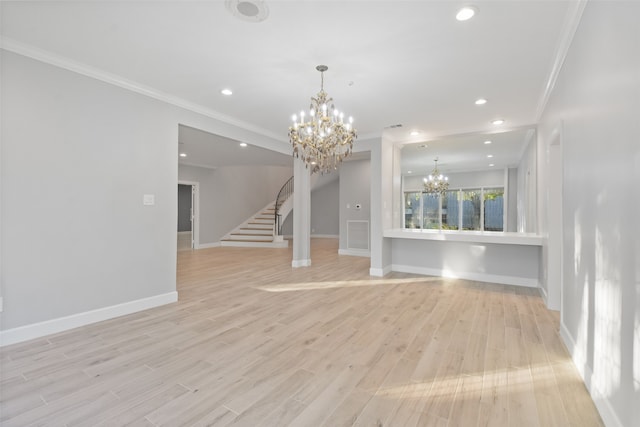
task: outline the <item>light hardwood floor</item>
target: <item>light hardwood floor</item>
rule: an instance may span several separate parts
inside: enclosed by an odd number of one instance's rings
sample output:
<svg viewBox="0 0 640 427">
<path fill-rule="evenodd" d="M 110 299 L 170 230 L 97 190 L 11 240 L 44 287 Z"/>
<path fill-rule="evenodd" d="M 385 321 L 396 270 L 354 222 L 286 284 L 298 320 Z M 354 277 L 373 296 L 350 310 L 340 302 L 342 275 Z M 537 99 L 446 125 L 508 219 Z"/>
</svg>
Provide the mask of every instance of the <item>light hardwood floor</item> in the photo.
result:
<svg viewBox="0 0 640 427">
<path fill-rule="evenodd" d="M 518 426 L 603 426 L 598 414 L 559 337 L 557 313 L 547 311 L 534 289 L 394 273 L 382 279 L 368 277 L 369 259 L 337 255 L 337 242 L 332 239 L 312 240 L 312 267 L 291 269 L 291 249 L 216 248 L 178 253 L 178 303 L 1 349 L 0 422 L 3 426 L 49 425 L 228 426 Z"/>
</svg>

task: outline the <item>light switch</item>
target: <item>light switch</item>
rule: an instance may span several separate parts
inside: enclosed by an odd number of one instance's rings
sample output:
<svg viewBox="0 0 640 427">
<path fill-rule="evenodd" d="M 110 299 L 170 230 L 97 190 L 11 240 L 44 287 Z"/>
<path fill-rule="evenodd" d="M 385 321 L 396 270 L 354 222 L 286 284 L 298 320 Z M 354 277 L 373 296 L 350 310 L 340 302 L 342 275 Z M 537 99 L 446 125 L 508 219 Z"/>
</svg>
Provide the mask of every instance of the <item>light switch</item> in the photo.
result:
<svg viewBox="0 0 640 427">
<path fill-rule="evenodd" d="M 155 196 L 152 194 L 147 194 L 143 195 L 143 205 L 145 205 L 150 206 L 155 204 Z"/>
<path fill-rule="evenodd" d="M 350 209 L 350 205 L 348 202 L 346 205 L 347 210 L 348 209 Z"/>
</svg>

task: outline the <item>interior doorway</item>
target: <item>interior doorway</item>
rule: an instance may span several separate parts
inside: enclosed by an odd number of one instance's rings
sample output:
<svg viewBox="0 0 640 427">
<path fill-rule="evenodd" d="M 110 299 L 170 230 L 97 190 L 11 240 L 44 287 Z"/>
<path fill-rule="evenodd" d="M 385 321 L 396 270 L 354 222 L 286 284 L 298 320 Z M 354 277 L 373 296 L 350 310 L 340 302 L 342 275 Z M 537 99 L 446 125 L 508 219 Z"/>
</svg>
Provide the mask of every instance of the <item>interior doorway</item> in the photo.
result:
<svg viewBox="0 0 640 427">
<path fill-rule="evenodd" d="M 177 189 L 178 208 L 177 217 L 177 251 L 198 249 L 198 183 L 194 182 L 179 181 Z"/>
</svg>

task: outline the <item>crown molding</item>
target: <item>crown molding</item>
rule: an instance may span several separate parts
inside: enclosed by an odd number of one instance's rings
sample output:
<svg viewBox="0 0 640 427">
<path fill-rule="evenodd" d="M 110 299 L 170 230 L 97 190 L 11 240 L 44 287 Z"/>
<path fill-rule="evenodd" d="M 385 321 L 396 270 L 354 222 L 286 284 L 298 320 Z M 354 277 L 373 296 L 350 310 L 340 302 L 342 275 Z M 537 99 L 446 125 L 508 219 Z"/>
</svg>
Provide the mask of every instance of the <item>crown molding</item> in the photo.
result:
<svg viewBox="0 0 640 427">
<path fill-rule="evenodd" d="M 560 36 L 551 70 L 547 79 L 545 88 L 539 100 L 536 115 L 536 122 L 540 121 L 551 95 L 576 31 L 579 25 L 583 12 L 588 0 L 579 0 L 572 2 L 568 2 L 568 9 L 565 18 L 565 22 L 562 28 L 562 33 Z"/>
<path fill-rule="evenodd" d="M 6 37 L 2 37 L 0 47 L 4 50 L 8 51 L 79 74 L 149 97 L 169 104 L 219 121 L 269 138 L 281 142 L 289 142 L 280 135 L 208 108 L 169 94 L 156 89 L 122 77 L 50 52 Z"/>
</svg>

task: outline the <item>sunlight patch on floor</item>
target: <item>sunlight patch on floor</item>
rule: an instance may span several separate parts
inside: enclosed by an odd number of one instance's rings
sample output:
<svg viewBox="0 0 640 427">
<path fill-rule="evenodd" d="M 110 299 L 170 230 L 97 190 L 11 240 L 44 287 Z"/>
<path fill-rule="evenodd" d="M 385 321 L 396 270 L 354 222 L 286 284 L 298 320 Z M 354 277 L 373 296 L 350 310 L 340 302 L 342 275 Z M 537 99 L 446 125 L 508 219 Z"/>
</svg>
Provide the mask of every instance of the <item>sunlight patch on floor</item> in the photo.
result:
<svg viewBox="0 0 640 427">
<path fill-rule="evenodd" d="M 442 278 L 432 277 L 423 277 L 425 278 L 383 279 L 353 280 L 337 281 L 313 282 L 308 282 L 285 284 L 279 284 L 256 287 L 257 289 L 269 292 L 286 292 L 293 291 L 316 290 L 338 288 L 390 285 L 403 284 L 433 282 L 434 281 L 441 282 Z"/>
</svg>

